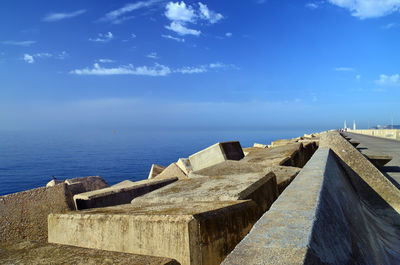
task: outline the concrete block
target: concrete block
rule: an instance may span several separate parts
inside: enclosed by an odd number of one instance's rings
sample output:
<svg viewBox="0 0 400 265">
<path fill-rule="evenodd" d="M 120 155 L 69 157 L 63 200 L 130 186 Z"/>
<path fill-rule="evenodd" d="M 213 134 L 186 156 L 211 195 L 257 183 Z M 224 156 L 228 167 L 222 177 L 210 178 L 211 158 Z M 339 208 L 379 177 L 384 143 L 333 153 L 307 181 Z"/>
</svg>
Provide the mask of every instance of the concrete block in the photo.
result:
<svg viewBox="0 0 400 265">
<path fill-rule="evenodd" d="M 253 147 L 262 148 L 268 148 L 268 145 L 256 143 L 254 143 Z"/>
<path fill-rule="evenodd" d="M 87 177 L 81 177 L 69 179 L 65 179 L 65 183 L 70 186 L 74 184 L 80 183 L 84 190 L 84 192 L 86 192 L 105 188 L 110 186 L 100 177 L 98 176 L 89 176 Z"/>
<path fill-rule="evenodd" d="M 49 213 L 66 212 L 74 209 L 74 206 L 71 194 L 66 184 L 63 183 L 49 188 L 44 187 L 2 196 L 0 196 L 0 242 L 27 239 L 38 241 L 47 241 L 47 217 Z"/>
<path fill-rule="evenodd" d="M 368 208 L 358 194 L 360 177 L 331 151 L 326 148 L 320 148 L 295 179 L 272 206 L 253 227 L 250 233 L 236 247 L 223 262 L 222 265 L 253 264 L 375 264 L 400 264 L 400 232 L 398 228 L 400 223 L 400 217 L 393 208 L 388 207 L 383 211 L 374 207 Z M 381 197 L 370 188 L 369 195 L 376 198 Z"/>
<path fill-rule="evenodd" d="M 205 264 L 210 265 L 219 264 L 234 247 L 248 232 L 257 219 L 257 208 L 254 201 L 198 202 L 193 201 L 179 203 L 149 204 L 137 206 L 131 205 L 118 206 L 65 214 L 49 214 L 49 242 L 75 246 L 145 255 L 160 256 L 175 259 L 183 265 L 194 264 Z"/>
<path fill-rule="evenodd" d="M 105 207 L 118 205 L 125 204 L 129 204 L 133 199 L 170 184 L 178 180 L 178 178 L 171 178 L 169 179 L 160 179 L 146 180 L 137 182 L 125 181 L 110 187 L 98 190 L 77 194 L 73 196 L 76 208 L 76 209 L 80 210 L 85 209 Z"/>
<path fill-rule="evenodd" d="M 180 168 L 176 163 L 171 163 L 167 168 L 163 170 L 163 172 L 156 176 L 156 179 L 163 179 L 167 178 L 167 179 L 171 178 L 186 179 L 187 177 L 187 176 Z"/>
<path fill-rule="evenodd" d="M 378 168 L 382 167 L 392 160 L 394 158 L 391 156 L 386 155 L 372 154 L 367 154 L 369 153 L 363 155 L 372 163 L 372 164 Z"/>
<path fill-rule="evenodd" d="M 162 172 L 166 167 L 160 165 L 154 164 L 153 163 L 149 174 L 148 179 L 152 179 L 154 178 L 161 173 L 162 173 Z"/>
<path fill-rule="evenodd" d="M 207 148 L 190 156 L 189 159 L 192 166 L 193 170 L 199 170 L 219 163 L 228 160 L 238 160 L 243 159 L 244 155 L 243 151 L 239 142 L 235 141 L 229 142 L 218 143 Z"/>
<path fill-rule="evenodd" d="M 176 202 L 205 201 L 223 201 L 244 200 L 251 199 L 255 201 L 259 207 L 260 214 L 268 210 L 272 203 L 277 199 L 278 193 L 275 175 L 271 172 L 254 172 L 250 173 L 235 173 L 227 175 L 221 175 L 198 177 L 190 177 L 191 173 L 188 179 L 184 179 L 140 197 L 133 199 L 132 204 L 136 205 L 145 203 Z"/>
<path fill-rule="evenodd" d="M 46 184 L 46 187 L 52 187 L 59 184 L 64 183 L 64 182 L 65 181 L 61 180 L 54 179 L 50 181 Z"/>
<path fill-rule="evenodd" d="M 177 166 L 187 175 L 193 170 L 189 159 L 187 158 L 179 158 L 179 159 L 176 163 Z"/>
<path fill-rule="evenodd" d="M 294 139 L 295 140 L 291 139 L 281 139 L 271 142 L 271 144 L 273 147 L 280 146 L 284 145 L 296 143 L 295 142 L 298 140 Z"/>
<path fill-rule="evenodd" d="M 70 264 L 81 265 L 85 264 L 90 265 L 109 265 L 113 264 L 126 265 L 179 265 L 178 261 L 168 258 L 132 254 L 108 251 L 76 247 L 56 244 L 52 244 L 34 241 L 20 241 L 16 242 L 8 242 L 5 244 L 0 245 L 0 264 L 4 265 L 27 264 L 43 265 L 54 264 Z"/>
</svg>

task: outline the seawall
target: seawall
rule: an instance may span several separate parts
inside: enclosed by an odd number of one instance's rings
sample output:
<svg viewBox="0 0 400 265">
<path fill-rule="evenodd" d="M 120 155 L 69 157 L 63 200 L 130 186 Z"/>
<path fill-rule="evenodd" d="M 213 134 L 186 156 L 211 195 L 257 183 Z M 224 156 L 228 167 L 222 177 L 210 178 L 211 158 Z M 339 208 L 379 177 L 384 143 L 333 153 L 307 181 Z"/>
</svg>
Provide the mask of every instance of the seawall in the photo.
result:
<svg viewBox="0 0 400 265">
<path fill-rule="evenodd" d="M 396 140 L 400 140 L 400 129 L 372 129 L 356 130 L 352 130 L 348 129 L 347 131 L 353 133 L 366 135 L 384 138 L 392 139 Z"/>
</svg>

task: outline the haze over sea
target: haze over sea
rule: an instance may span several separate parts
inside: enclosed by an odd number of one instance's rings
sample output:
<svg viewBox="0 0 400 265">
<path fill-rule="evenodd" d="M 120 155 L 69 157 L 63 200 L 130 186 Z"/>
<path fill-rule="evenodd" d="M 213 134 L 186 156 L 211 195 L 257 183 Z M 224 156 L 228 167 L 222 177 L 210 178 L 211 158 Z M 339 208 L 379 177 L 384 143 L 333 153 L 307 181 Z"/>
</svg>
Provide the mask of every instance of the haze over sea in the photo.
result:
<svg viewBox="0 0 400 265">
<path fill-rule="evenodd" d="M 103 177 L 109 185 L 128 179 L 134 181 L 146 179 L 152 163 L 166 166 L 182 157 L 186 157 L 219 141 L 239 140 L 243 147 L 252 146 L 254 142 L 267 143 L 277 139 L 297 137 L 312 131 L 304 130 L 239 130 L 189 130 L 177 131 L 171 130 L 165 131 L 138 131 L 130 130 L 114 131 L 110 130 L 57 132 L 25 131 L 0 131 L 0 195 L 3 195 L 43 186 L 54 176 L 58 179 L 98 175 Z"/>
</svg>

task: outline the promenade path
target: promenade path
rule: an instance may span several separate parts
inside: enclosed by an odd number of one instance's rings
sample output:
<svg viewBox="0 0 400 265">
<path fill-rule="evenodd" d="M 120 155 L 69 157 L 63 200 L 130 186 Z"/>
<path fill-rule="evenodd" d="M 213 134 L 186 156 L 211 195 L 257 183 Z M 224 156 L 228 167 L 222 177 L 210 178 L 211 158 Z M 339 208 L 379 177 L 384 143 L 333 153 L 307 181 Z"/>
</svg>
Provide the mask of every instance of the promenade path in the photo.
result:
<svg viewBox="0 0 400 265">
<path fill-rule="evenodd" d="M 344 135 L 349 137 L 353 140 L 360 142 L 360 145 L 356 147 L 358 148 L 362 154 L 367 154 L 388 155 L 393 157 L 393 159 L 383 167 L 379 168 L 379 169 L 396 187 L 400 189 L 400 140 L 395 140 L 370 136 L 351 133 L 345 132 Z"/>
</svg>

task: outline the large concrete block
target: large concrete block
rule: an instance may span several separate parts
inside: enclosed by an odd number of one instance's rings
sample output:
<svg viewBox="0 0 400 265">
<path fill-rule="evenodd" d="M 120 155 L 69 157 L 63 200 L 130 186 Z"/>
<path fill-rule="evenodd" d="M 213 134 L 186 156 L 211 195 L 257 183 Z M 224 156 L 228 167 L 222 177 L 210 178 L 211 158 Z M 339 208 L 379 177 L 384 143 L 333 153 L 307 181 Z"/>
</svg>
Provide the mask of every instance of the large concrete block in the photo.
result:
<svg viewBox="0 0 400 265">
<path fill-rule="evenodd" d="M 64 245 L 46 243 L 34 241 L 19 241 L 17 242 L 8 242 L 4 244 L 0 244 L 0 264 L 5 265 L 25 264 L 46 265 L 53 264 L 84 265 L 111 265 L 113 264 L 124 265 L 179 265 L 179 263 L 172 259 L 159 257 L 140 255 L 125 253 L 83 248 Z"/>
<path fill-rule="evenodd" d="M 242 148 L 239 142 L 234 141 L 232 142 L 228 142 L 218 143 L 207 148 L 190 156 L 189 159 L 193 170 L 199 170 L 219 163 L 228 160 L 241 160 L 244 156 Z"/>
<path fill-rule="evenodd" d="M 111 251 L 116 251 L 144 255 L 148 255 L 172 258 L 184 265 L 191 264 L 195 265 L 199 264 L 210 265 L 219 264 L 234 247 L 248 232 L 257 219 L 257 208 L 253 201 L 193 202 L 149 204 L 137 206 L 131 205 L 118 206 L 65 214 L 49 214 L 49 242 Z"/>
<path fill-rule="evenodd" d="M 245 173 L 240 172 L 227 175 L 219 175 L 199 177 L 195 177 L 184 179 L 140 197 L 133 199 L 132 204 L 136 205 L 145 203 L 176 202 L 205 201 L 227 201 L 252 199 L 258 204 L 260 215 L 266 211 L 276 199 L 278 195 L 276 180 L 274 173 L 257 172 Z"/>
<path fill-rule="evenodd" d="M 171 178 L 186 179 L 187 177 L 187 176 L 180 168 L 176 163 L 172 163 L 166 168 L 158 175 L 154 178 L 159 179 Z"/>
<path fill-rule="evenodd" d="M 68 187 L 72 194 L 76 194 L 86 192 L 92 191 L 105 188 L 110 186 L 100 177 L 98 176 L 89 176 L 87 177 L 81 177 L 69 179 L 66 179 L 65 182 L 68 186 Z"/>
<path fill-rule="evenodd" d="M 190 160 L 187 158 L 179 158 L 177 162 L 176 163 L 176 164 L 187 176 L 193 169 L 191 165 Z"/>
<path fill-rule="evenodd" d="M 152 179 L 159 175 L 166 167 L 160 165 L 154 164 L 153 163 L 151 169 L 149 173 L 148 179 Z"/>
<path fill-rule="evenodd" d="M 172 178 L 168 179 L 161 179 L 145 180 L 136 182 L 126 181 L 107 188 L 102 189 L 78 194 L 73 196 L 75 204 L 77 210 L 85 209 L 105 207 L 118 205 L 123 204 L 127 204 L 131 202 L 131 200 L 172 183 L 178 180 L 178 178 Z"/>
<path fill-rule="evenodd" d="M 400 264 L 400 258 L 400 216 L 391 206 L 384 209 L 366 206 L 359 192 L 361 178 L 331 151 L 326 148 L 320 148 L 314 155 L 292 183 L 281 195 L 268 212 L 263 215 L 243 241 L 242 240 L 224 261 L 222 265 L 253 264 L 386 264 Z M 373 189 L 369 189 L 369 196 L 377 199 L 381 198 Z"/>
<path fill-rule="evenodd" d="M 71 194 L 66 183 L 61 184 L 46 188 L 44 187 L 2 196 L 0 196 L 0 242 L 24 239 L 28 239 L 38 241 L 47 241 L 47 217 L 49 213 L 66 212 L 74 209 L 74 206 Z"/>
</svg>

